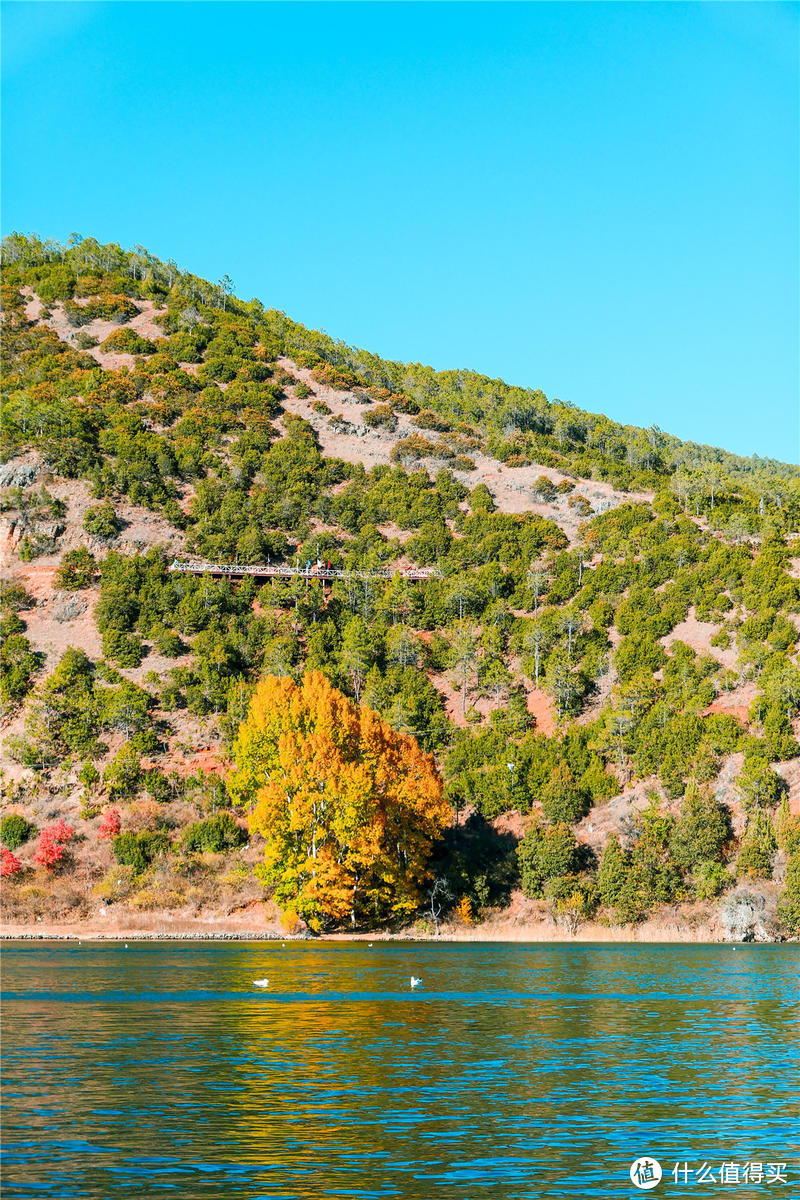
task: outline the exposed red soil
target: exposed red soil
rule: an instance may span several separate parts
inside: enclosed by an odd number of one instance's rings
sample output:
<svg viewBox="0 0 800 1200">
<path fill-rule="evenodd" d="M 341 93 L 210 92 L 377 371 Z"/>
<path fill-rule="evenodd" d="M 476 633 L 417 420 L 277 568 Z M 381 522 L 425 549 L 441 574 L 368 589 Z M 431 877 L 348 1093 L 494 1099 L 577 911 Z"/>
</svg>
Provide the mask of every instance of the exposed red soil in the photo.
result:
<svg viewBox="0 0 800 1200">
<path fill-rule="evenodd" d="M 749 720 L 749 711 L 747 705 L 739 704 L 733 704 L 726 700 L 721 699 L 715 701 L 702 711 L 702 715 L 723 714 L 732 716 L 742 724 L 746 726 Z"/>
<path fill-rule="evenodd" d="M 479 714 L 482 721 L 486 718 L 495 706 L 494 700 L 490 697 L 476 695 L 468 686 L 466 700 L 466 711 L 462 713 L 462 697 L 461 686 L 453 682 L 445 675 L 433 673 L 428 675 L 429 683 L 443 696 L 445 710 L 448 716 L 458 728 L 463 728 L 472 723 L 468 720 L 471 712 Z"/>
<path fill-rule="evenodd" d="M 548 736 L 552 736 L 556 729 L 557 725 L 556 717 L 552 701 L 548 694 L 540 689 L 533 688 L 528 691 L 527 698 L 527 709 L 536 719 L 536 730 Z"/>
<path fill-rule="evenodd" d="M 230 769 L 230 763 L 220 757 L 218 749 L 211 748 L 199 749 L 188 757 L 181 758 L 176 755 L 174 741 L 170 748 L 170 770 L 177 772 L 180 776 L 195 775 L 199 772 L 209 775 L 215 775 L 221 778 L 225 776 Z M 163 766 L 165 761 L 161 759 L 156 765 Z"/>
<path fill-rule="evenodd" d="M 533 819 L 532 814 L 523 814 L 514 809 L 500 814 L 491 821 L 493 827 L 499 834 L 510 834 L 518 841 L 522 840 Z"/>
</svg>

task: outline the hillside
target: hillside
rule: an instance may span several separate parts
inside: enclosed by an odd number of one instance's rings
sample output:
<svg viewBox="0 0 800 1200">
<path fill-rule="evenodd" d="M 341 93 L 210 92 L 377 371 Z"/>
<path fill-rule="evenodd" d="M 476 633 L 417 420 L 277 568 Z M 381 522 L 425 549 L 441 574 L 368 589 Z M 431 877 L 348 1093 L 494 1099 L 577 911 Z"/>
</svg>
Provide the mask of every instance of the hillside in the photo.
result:
<svg viewBox="0 0 800 1200">
<path fill-rule="evenodd" d="M 301 931 L 305 922 L 263 883 L 264 843 L 227 787 L 234 742 L 257 679 L 316 671 L 435 757 L 455 817 L 432 850 L 427 891 L 404 927 L 423 932 L 439 925 L 461 936 L 784 937 L 800 934 L 800 468 L 681 441 L 659 430 L 633 428 L 474 373 L 387 362 L 234 296 L 229 279 L 213 285 L 145 253 L 74 238 L 68 246 L 15 235 L 4 242 L 2 439 L 3 909 L 6 928 Z M 347 577 L 231 581 L 169 573 L 174 558 L 218 563 L 329 564 Z M 435 577 L 415 582 L 397 573 L 410 566 L 436 567 Z"/>
</svg>

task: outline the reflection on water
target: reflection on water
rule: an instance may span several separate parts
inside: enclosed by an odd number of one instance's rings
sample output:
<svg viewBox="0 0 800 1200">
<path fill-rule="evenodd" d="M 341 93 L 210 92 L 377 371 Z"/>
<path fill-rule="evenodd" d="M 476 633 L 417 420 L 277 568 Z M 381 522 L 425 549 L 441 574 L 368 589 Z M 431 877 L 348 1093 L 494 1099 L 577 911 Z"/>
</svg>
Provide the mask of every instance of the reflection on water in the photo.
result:
<svg viewBox="0 0 800 1200">
<path fill-rule="evenodd" d="M 666 1172 L 657 1195 L 724 1195 L 727 1189 L 677 1185 L 667 1173 L 675 1162 L 788 1161 L 791 1192 L 800 1186 L 798 1098 L 800 1091 L 797 947 L 608 946 L 210 943 L 99 945 L 21 943 L 4 949 L 4 1197 L 272 1197 L 286 1199 L 348 1196 L 509 1200 L 518 1197 L 642 1195 L 630 1186 L 627 1167 L 640 1153 L 658 1156 Z M 780 1194 L 780 1189 L 742 1185 L 732 1189 L 738 1198 Z M 269 977 L 269 991 L 254 990 L 252 979 Z M 422 976 L 423 989 L 410 991 L 411 973 Z"/>
</svg>

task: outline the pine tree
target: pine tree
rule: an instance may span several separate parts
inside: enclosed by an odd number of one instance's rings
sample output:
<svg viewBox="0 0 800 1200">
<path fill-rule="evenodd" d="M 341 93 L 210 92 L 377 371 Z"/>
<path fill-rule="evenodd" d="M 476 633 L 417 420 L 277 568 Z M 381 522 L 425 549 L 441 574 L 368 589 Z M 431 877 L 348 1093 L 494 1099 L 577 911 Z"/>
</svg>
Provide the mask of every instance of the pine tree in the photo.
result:
<svg viewBox="0 0 800 1200">
<path fill-rule="evenodd" d="M 602 904 L 612 907 L 617 905 L 621 897 L 628 877 L 629 865 L 627 857 L 616 835 L 612 833 L 607 842 L 602 857 L 598 874 L 598 888 Z"/>
</svg>

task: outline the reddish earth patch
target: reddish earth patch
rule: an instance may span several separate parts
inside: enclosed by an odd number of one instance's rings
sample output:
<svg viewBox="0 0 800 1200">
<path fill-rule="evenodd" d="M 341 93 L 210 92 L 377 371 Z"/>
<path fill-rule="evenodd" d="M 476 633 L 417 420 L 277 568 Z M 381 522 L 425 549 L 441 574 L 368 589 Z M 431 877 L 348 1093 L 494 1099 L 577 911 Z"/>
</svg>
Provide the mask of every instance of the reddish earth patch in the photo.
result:
<svg viewBox="0 0 800 1200">
<path fill-rule="evenodd" d="M 511 835 L 518 841 L 522 839 L 531 823 L 532 818 L 530 814 L 524 815 L 515 809 L 504 812 L 491 821 L 492 826 L 498 833 Z"/>
<path fill-rule="evenodd" d="M 548 736 L 552 736 L 557 726 L 556 717 L 551 700 L 547 693 L 540 689 L 532 688 L 527 694 L 527 709 L 536 719 L 536 730 Z"/>
<path fill-rule="evenodd" d="M 58 566 L 51 562 L 18 563 L 14 574 L 36 601 L 35 606 L 21 613 L 26 626 L 25 635 L 35 650 L 46 654 L 46 670 L 51 671 L 67 649 L 72 647 L 84 650 L 89 657 L 96 659 L 101 656 L 101 639 L 93 618 L 93 614 L 99 595 L 99 590 L 86 590 L 79 592 L 60 592 L 55 590 L 53 581 Z"/>
<path fill-rule="evenodd" d="M 746 726 L 749 721 L 749 711 L 747 705 L 736 705 L 724 700 L 716 700 L 703 711 L 701 715 L 722 714 L 730 715 L 734 717 L 741 723 Z"/>
<path fill-rule="evenodd" d="M 193 775 L 200 771 L 207 775 L 216 775 L 223 778 L 231 765 L 220 758 L 218 751 L 211 748 L 203 750 L 199 750 L 190 757 L 184 758 L 176 758 L 171 765 L 171 769 L 175 770 L 180 776 Z"/>
<path fill-rule="evenodd" d="M 449 718 L 460 728 L 464 728 L 470 723 L 467 718 L 471 710 L 480 714 L 481 720 L 485 719 L 495 706 L 494 701 L 489 697 L 482 696 L 476 697 L 468 689 L 466 700 L 466 713 L 462 713 L 462 696 L 460 686 L 455 686 L 446 676 L 438 674 L 432 674 L 428 676 L 430 684 L 437 689 L 443 697 L 445 710 Z"/>
</svg>

